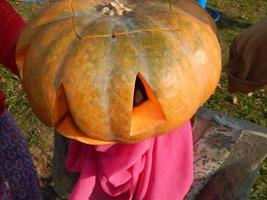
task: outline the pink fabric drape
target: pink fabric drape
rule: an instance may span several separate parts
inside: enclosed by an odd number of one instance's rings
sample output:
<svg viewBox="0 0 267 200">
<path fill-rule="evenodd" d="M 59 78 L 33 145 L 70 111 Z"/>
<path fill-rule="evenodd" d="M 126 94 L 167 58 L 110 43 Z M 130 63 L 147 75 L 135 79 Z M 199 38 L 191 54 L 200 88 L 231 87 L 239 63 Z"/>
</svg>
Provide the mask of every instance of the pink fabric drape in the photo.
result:
<svg viewBox="0 0 267 200">
<path fill-rule="evenodd" d="M 128 200 L 132 199 L 139 200 L 181 200 L 189 190 L 193 178 L 192 167 L 192 135 L 190 121 L 186 123 L 172 132 L 156 138 L 151 138 L 136 144 L 120 144 L 93 146 L 84 144 L 73 140 L 70 141 L 69 146 L 66 163 L 66 168 L 72 172 L 79 172 L 80 176 L 75 186 L 69 199 L 72 200 L 85 200 L 89 199 L 98 200 Z"/>
</svg>

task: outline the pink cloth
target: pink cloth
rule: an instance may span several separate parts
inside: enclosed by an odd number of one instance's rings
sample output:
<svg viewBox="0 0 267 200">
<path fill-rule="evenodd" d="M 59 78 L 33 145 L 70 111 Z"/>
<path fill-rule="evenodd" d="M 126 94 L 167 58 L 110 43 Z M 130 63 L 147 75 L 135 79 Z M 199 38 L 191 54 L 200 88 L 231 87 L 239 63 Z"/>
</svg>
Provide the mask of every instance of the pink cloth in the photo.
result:
<svg viewBox="0 0 267 200">
<path fill-rule="evenodd" d="M 66 168 L 72 172 L 80 172 L 80 176 L 69 199 L 72 200 L 85 200 L 89 199 L 98 200 L 128 200 L 132 199 L 139 200 L 182 200 L 189 189 L 191 185 L 193 177 L 192 160 L 192 134 L 190 122 L 189 121 L 169 134 L 154 138 L 151 138 L 136 144 L 118 144 L 94 146 L 83 144 L 77 141 L 71 140 L 69 146 L 67 157 Z"/>
</svg>

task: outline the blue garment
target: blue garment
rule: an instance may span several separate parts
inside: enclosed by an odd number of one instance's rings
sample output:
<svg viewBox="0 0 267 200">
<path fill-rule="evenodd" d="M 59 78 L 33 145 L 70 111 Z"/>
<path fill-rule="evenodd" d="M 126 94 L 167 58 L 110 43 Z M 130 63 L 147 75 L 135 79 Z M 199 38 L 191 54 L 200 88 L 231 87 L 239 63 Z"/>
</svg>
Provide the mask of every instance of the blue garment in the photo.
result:
<svg viewBox="0 0 267 200">
<path fill-rule="evenodd" d="M 5 110 L 0 116 L 0 200 L 41 200 L 39 181 L 37 177 L 35 168 L 33 164 L 31 156 L 25 140 L 21 137 L 20 132 L 14 120 L 10 114 Z"/>
<path fill-rule="evenodd" d="M 206 8 L 207 0 L 196 0 L 201 6 L 202 8 Z"/>
</svg>

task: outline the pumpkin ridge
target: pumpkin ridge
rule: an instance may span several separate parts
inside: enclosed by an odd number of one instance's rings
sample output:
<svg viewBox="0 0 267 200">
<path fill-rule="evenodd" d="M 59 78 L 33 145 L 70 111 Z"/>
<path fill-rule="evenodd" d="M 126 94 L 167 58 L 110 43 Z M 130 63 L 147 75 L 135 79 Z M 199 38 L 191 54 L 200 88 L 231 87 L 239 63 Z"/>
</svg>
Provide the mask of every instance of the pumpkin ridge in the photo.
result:
<svg viewBox="0 0 267 200">
<path fill-rule="evenodd" d="M 151 58 L 152 60 L 154 56 L 155 49 L 158 49 L 152 47 L 155 45 L 162 45 L 162 48 L 158 48 L 161 49 L 162 50 L 161 54 L 162 54 L 167 43 L 173 46 L 169 41 L 168 37 L 167 37 L 164 35 L 170 33 L 168 32 L 163 32 L 165 33 L 161 33 L 161 35 L 162 37 L 157 40 L 157 44 L 155 42 L 154 44 L 151 42 L 148 44 L 147 40 L 149 39 L 153 40 L 152 37 L 157 37 L 155 36 L 159 33 L 155 34 L 151 33 L 151 34 L 147 36 L 145 34 L 143 39 L 140 39 L 141 45 L 141 46 L 145 47 L 146 46 L 148 47 L 144 49 L 148 58 L 147 59 L 148 62 L 146 67 L 147 67 L 148 74 L 149 74 L 153 77 L 152 73 L 153 74 L 155 70 L 160 69 L 164 69 L 164 66 L 160 67 L 161 66 L 157 66 L 150 62 Z M 153 86 L 159 84 L 155 82 L 154 83 L 154 78 L 148 79 L 143 73 L 143 75 L 148 82 L 153 91 L 155 90 L 155 86 Z M 145 21 L 150 24 L 154 24 L 154 20 L 149 16 L 145 16 L 148 21 Z M 165 55 L 164 60 L 168 59 L 170 58 L 166 56 Z M 165 64 L 165 61 L 161 60 L 161 64 L 163 61 Z M 172 51 L 170 51 L 170 54 L 172 54 Z M 154 94 L 157 96 L 157 95 L 155 92 Z M 170 50 L 170 48 L 167 49 Z M 165 41 L 160 41 L 163 40 Z"/>
<path fill-rule="evenodd" d="M 103 108 L 108 112 L 106 113 L 110 113 L 110 95 L 111 79 L 112 72 L 114 68 L 112 60 L 110 57 L 110 53 L 112 50 L 112 45 L 114 42 L 114 40 L 109 40 L 107 47 L 108 45 L 108 47 L 105 52 L 106 52 L 105 55 L 106 55 L 101 62 L 101 64 L 105 66 L 105 76 L 107 80 L 104 81 L 105 84 L 102 89 L 103 91 L 102 97 L 104 100 L 103 104 Z M 109 133 L 111 133 L 111 129 L 112 129 L 111 125 L 111 121 L 110 117 L 107 117 L 108 123 L 107 122 L 108 126 Z"/>
<path fill-rule="evenodd" d="M 35 35 L 42 31 L 42 30 L 39 29 L 45 29 L 50 26 L 54 24 L 55 24 L 66 21 L 70 20 L 71 17 L 70 16 L 66 16 L 66 17 L 59 19 L 51 21 L 48 22 L 43 24 L 37 25 L 32 29 L 34 30 L 31 30 L 31 38 L 35 37 L 33 36 Z"/>
<path fill-rule="evenodd" d="M 33 66 L 29 69 L 29 67 L 27 63 L 27 59 L 26 58 L 26 63 L 23 70 L 23 77 L 25 78 L 24 83 L 27 84 L 27 83 L 31 85 L 33 80 L 32 79 L 29 83 L 30 78 L 31 80 L 34 76 L 37 81 L 35 85 L 36 88 L 38 84 L 40 88 L 40 89 L 34 92 L 32 91 L 28 93 L 30 93 L 29 98 L 30 98 L 32 102 L 37 102 L 33 104 L 34 105 L 40 101 L 39 98 L 46 98 L 46 101 L 43 101 L 43 106 L 45 107 L 39 107 L 44 110 L 46 114 L 46 117 L 45 122 L 50 125 L 53 124 L 53 116 L 54 110 L 53 112 L 54 101 L 56 94 L 54 90 L 53 84 L 49 77 L 45 76 L 36 76 L 36 73 L 32 78 L 32 73 L 34 72 L 41 73 L 42 71 L 46 71 L 50 71 L 50 75 L 54 77 L 55 73 L 53 73 L 53 68 L 56 66 L 49 66 L 49 70 L 47 68 L 47 66 L 42 68 L 39 67 L 39 69 L 37 72 L 34 68 L 39 65 L 37 64 Z M 50 60 L 51 55 L 47 52 L 53 52 L 53 49 L 56 43 L 57 44 L 61 41 L 63 41 L 62 38 L 66 38 L 70 36 L 71 33 L 72 35 L 72 30 L 70 27 L 67 32 L 64 28 L 56 37 L 55 37 L 49 42 L 47 48 L 46 48 L 39 54 L 34 62 L 46 63 L 45 62 L 45 61 Z M 35 43 L 35 45 L 38 41 L 37 38 L 41 36 L 38 33 L 35 38 L 34 36 L 30 44 Z M 32 86 L 28 88 L 26 85 L 26 90 L 32 90 Z M 25 71 L 30 71 L 30 74 L 25 74 Z M 50 91 L 51 92 L 45 92 L 48 87 Z M 33 106 L 33 110 L 36 111 L 34 106 Z M 53 29 L 52 25 L 49 28 Z M 49 83 L 47 84 L 42 84 L 44 83 Z M 29 51 L 31 52 L 31 48 Z"/>
<path fill-rule="evenodd" d="M 86 130 L 84 124 L 88 123 L 87 118 L 79 117 L 77 118 L 76 108 L 75 107 L 76 103 L 70 106 L 70 112 L 72 113 L 73 119 L 81 130 L 90 137 L 91 137 L 103 140 L 103 138 L 107 138 L 109 137 L 111 141 L 113 138 L 112 132 L 107 129 L 110 123 L 108 117 L 109 109 L 108 111 L 109 106 L 108 99 L 109 89 L 102 84 L 97 84 L 102 82 L 103 78 L 110 78 L 110 74 L 109 76 L 107 71 L 113 68 L 109 65 L 113 62 L 106 60 L 111 56 L 108 52 L 111 47 L 110 43 L 114 42 L 114 40 L 105 40 L 101 45 L 106 49 L 99 56 L 99 52 L 94 52 L 94 49 L 97 48 L 94 44 L 95 41 L 84 39 L 78 41 L 77 46 L 74 50 L 72 57 L 78 56 L 80 60 L 80 58 L 77 53 L 78 52 L 83 53 L 84 60 L 82 63 L 76 62 L 75 63 L 83 66 L 82 71 L 75 75 L 75 78 L 73 79 L 66 78 L 66 76 L 74 76 L 71 74 L 75 73 L 75 69 L 73 65 L 73 58 L 68 58 L 66 62 L 66 67 L 69 68 L 64 76 L 64 87 L 66 84 L 66 94 L 68 101 L 72 102 L 74 97 L 71 95 L 73 89 L 74 89 L 71 85 L 74 80 L 75 87 L 79 87 L 80 82 L 86 83 L 87 82 L 93 87 L 92 90 L 84 89 L 78 92 L 75 96 L 85 99 L 80 102 L 81 105 L 86 104 L 97 104 L 97 108 L 102 110 L 96 110 L 89 115 L 91 119 L 95 119 L 105 127 L 105 133 L 94 132 L 94 125 L 90 119 L 91 129 Z M 96 96 L 97 100 L 93 100 L 87 97 L 94 95 L 89 93 L 93 91 L 94 91 L 100 94 Z M 106 117 L 102 119 L 99 118 L 99 116 L 95 115 L 95 112 L 102 112 Z M 97 59 L 91 60 L 87 58 L 93 57 L 93 53 L 96 55 Z M 108 81 L 104 83 L 108 86 L 110 85 Z M 110 29 L 110 27 L 106 25 L 105 29 Z M 101 74 L 96 75 L 96 71 Z M 81 114 L 85 116 L 85 113 Z"/>
<path fill-rule="evenodd" d="M 61 86 L 62 87 L 64 88 L 63 84 L 63 80 L 62 76 L 64 76 L 64 70 L 66 59 L 72 52 L 75 46 L 76 41 L 77 42 L 76 38 L 73 38 L 73 39 L 68 45 L 67 49 L 66 49 L 64 54 L 61 59 L 57 65 L 55 72 L 53 81 L 53 85 L 55 89 L 56 90 L 58 90 Z M 54 113 L 57 106 L 55 106 L 57 103 L 57 91 L 54 99 L 53 107 L 53 113 Z M 56 121 L 55 114 L 53 114 L 53 122 L 56 123 Z M 65 101 L 67 102 L 66 93 L 65 94 L 65 99 L 66 97 Z M 67 108 L 69 111 L 69 108 L 67 104 Z M 65 92 L 65 89 L 63 89 L 64 91 Z M 52 43 L 53 45 L 53 42 Z"/>
<path fill-rule="evenodd" d="M 149 83 L 150 77 L 148 71 L 148 63 L 146 57 L 147 59 L 147 53 L 145 49 L 141 44 L 140 46 L 140 41 L 138 41 L 138 36 L 133 34 L 134 35 L 130 35 L 126 38 L 129 40 L 132 47 L 135 51 L 136 52 L 138 52 L 136 56 L 138 58 L 138 62 L 142 65 L 139 66 L 140 69 L 135 71 L 135 78 L 139 72 L 143 74 L 143 75 L 145 74 L 146 79 Z M 130 20 L 125 21 L 127 22 L 124 21 L 122 25 L 126 28 L 124 29 L 132 30 L 136 27 L 138 27 L 138 23 L 134 21 Z"/>
<path fill-rule="evenodd" d="M 33 38 L 48 27 L 53 24 L 56 23 L 56 24 L 62 21 L 67 21 L 69 20 L 69 16 L 67 16 L 63 18 L 57 20 L 51 21 L 38 25 L 37 26 L 38 22 L 37 20 L 34 20 L 33 24 L 31 24 L 28 26 L 26 26 L 24 31 L 29 31 L 30 34 L 26 35 L 21 35 L 23 36 L 19 38 L 18 42 L 20 45 L 19 49 L 17 44 L 16 53 L 16 63 L 18 66 L 19 71 L 21 71 L 20 73 L 20 77 L 23 78 L 23 68 L 22 60 L 25 61 L 25 56 L 23 58 L 21 57 L 22 55 L 18 53 L 23 53 L 20 51 L 24 51 L 23 48 L 27 50 L 24 53 L 24 55 L 26 55 L 27 51 L 28 51 Z"/>
<path fill-rule="evenodd" d="M 110 53 L 109 54 L 112 66 L 111 74 L 112 74 L 109 85 L 111 86 L 109 97 L 110 109 L 110 115 L 111 129 L 114 134 L 115 138 L 121 138 L 121 140 L 128 140 L 131 126 L 131 118 L 132 112 L 131 113 L 132 102 L 132 98 L 125 96 L 126 93 L 133 97 L 133 91 L 135 75 L 135 70 L 128 66 L 133 65 L 134 64 L 128 62 L 133 62 L 135 63 L 140 61 L 131 59 L 138 56 L 138 52 L 127 36 L 119 38 L 110 38 L 110 40 L 115 41 L 111 45 Z M 117 20 L 112 24 L 113 26 L 111 30 L 126 30 L 127 28 L 122 21 Z M 130 71 L 126 77 L 117 75 L 124 71 Z M 118 56 L 123 52 L 125 60 L 118 60 Z M 128 103 L 123 107 L 118 106 L 118 101 Z M 131 84 L 133 88 L 128 88 Z"/>
<path fill-rule="evenodd" d="M 73 29 L 75 33 L 77 38 L 79 39 L 83 39 L 82 38 L 78 33 L 75 26 L 74 21 L 74 17 L 71 17 Z"/>
<path fill-rule="evenodd" d="M 169 44 L 173 46 L 173 51 L 175 51 L 175 46 L 183 47 L 184 48 L 179 48 L 179 56 L 182 52 L 184 56 L 193 54 L 194 52 L 192 48 L 193 47 L 188 46 L 188 45 L 180 35 L 175 34 L 172 32 L 164 32 L 166 33 L 162 33 L 165 37 Z M 148 17 L 150 19 L 151 23 L 155 24 L 155 26 L 162 26 L 162 24 L 166 24 L 166 22 L 164 23 L 160 21 L 165 19 L 162 17 L 158 17 L 156 18 L 157 20 L 152 19 L 154 18 Z M 178 64 L 180 67 L 180 71 L 179 73 L 181 77 L 183 73 L 184 74 L 185 74 L 184 70 L 186 70 L 180 62 L 179 58 L 174 59 L 177 60 L 177 64 L 174 66 L 176 69 Z M 188 65 L 190 66 L 192 65 L 191 60 L 192 62 L 192 59 L 188 59 Z M 195 33 L 198 37 L 200 35 L 196 33 L 191 31 L 190 32 L 194 35 Z M 195 77 L 194 73 L 195 72 L 191 73 L 192 77 Z M 173 44 L 177 44 L 178 42 L 178 46 Z M 175 55 L 178 53 L 172 53 Z M 188 15 L 184 16 L 187 17 L 188 17 Z M 179 18 L 179 22 L 180 24 L 180 20 Z M 179 17 L 180 19 L 180 16 Z"/>
<path fill-rule="evenodd" d="M 195 53 L 193 49 L 188 45 L 180 35 L 175 34 L 171 32 L 165 32 L 163 34 L 170 45 L 172 45 L 173 45 L 173 50 L 175 51 L 175 46 L 179 46 L 184 48 L 179 48 L 180 54 L 181 52 L 184 56 L 188 55 L 192 55 Z M 177 65 L 181 66 L 179 68 L 180 72 L 179 73 L 181 78 L 183 74 L 186 74 L 186 72 L 184 71 L 188 70 L 187 66 L 193 66 L 192 59 L 188 59 L 187 61 L 187 65 L 182 65 L 180 62 L 179 58 L 175 59 L 178 61 L 176 66 L 173 67 L 177 68 Z M 161 26 L 161 24 L 165 24 L 164 23 L 160 21 L 165 19 L 162 17 L 156 17 L 157 21 L 151 18 L 149 19 L 157 26 Z M 191 74 L 191 78 L 192 82 L 194 81 L 196 87 L 198 87 L 197 81 L 196 78 L 194 71 L 191 71 L 193 72 L 188 74 Z M 189 31 L 193 34 L 190 35 L 195 35 L 199 36 L 200 35 L 195 32 Z M 200 88 L 198 88 L 198 91 L 201 92 Z M 174 45 L 172 44 L 177 44 L 177 43 L 180 45 Z M 180 19 L 179 22 L 180 24 Z M 177 53 L 172 53 L 175 54 Z M 186 15 L 185 17 L 187 17 Z"/>
<path fill-rule="evenodd" d="M 49 46 L 48 46 L 43 54 L 47 54 L 45 53 L 47 52 L 51 52 L 52 50 L 50 49 L 54 48 L 54 46 L 59 40 L 60 42 L 60 38 L 61 40 L 63 35 L 64 36 L 66 37 L 67 34 L 65 33 L 69 33 L 71 36 L 72 30 L 70 27 L 68 30 L 62 30 L 62 32 L 56 37 L 51 41 L 50 42 Z M 67 49 L 66 51 L 65 49 L 66 54 L 63 56 L 62 56 L 60 60 L 64 62 L 64 57 L 65 59 L 68 53 Z M 49 53 L 47 53 L 48 55 L 44 56 L 43 58 L 44 60 L 49 59 L 50 59 L 51 55 L 49 55 Z M 55 68 L 60 68 L 62 64 L 57 64 L 57 66 L 51 66 Z M 72 45 L 75 40 L 71 40 L 73 41 L 69 43 L 68 48 Z M 57 80 L 54 80 L 54 83 L 53 84 L 56 89 L 60 87 L 58 86 L 59 87 L 56 86 L 55 81 Z M 55 74 L 55 78 L 56 78 L 57 71 Z M 38 61 L 41 63 L 42 63 L 42 61 Z M 58 83 L 59 86 L 61 83 Z M 76 37 L 72 38 L 75 39 L 75 38 Z"/>
<path fill-rule="evenodd" d="M 73 39 L 69 44 L 66 50 L 65 49 L 65 53 L 62 57 L 61 61 L 58 65 L 57 70 L 56 70 L 54 79 L 53 84 L 56 89 L 59 88 L 62 83 L 62 78 L 59 77 L 62 76 L 64 72 L 63 73 L 64 68 L 63 70 L 66 61 L 65 61 L 67 57 L 71 54 L 75 47 L 75 43 L 77 42 L 76 38 L 73 38 Z"/>
<path fill-rule="evenodd" d="M 138 42 L 136 37 L 128 37 L 135 42 L 132 43 L 137 47 L 135 47 L 140 53 L 138 54 L 139 60 L 141 60 L 142 66 L 139 67 L 141 67 L 141 71 L 139 71 L 152 88 L 153 88 L 153 83 L 152 85 L 153 80 L 154 79 L 150 77 L 151 69 L 152 71 L 154 67 L 152 66 L 151 65 L 149 61 L 150 59 L 148 56 L 148 49 L 144 46 L 145 39 L 142 39 L 143 36 L 141 34 Z M 125 24 L 127 28 L 130 28 L 130 30 L 137 27 L 132 27 L 135 26 L 142 24 L 142 26 L 147 26 L 151 24 L 150 21 L 148 23 L 146 20 L 151 17 L 149 16 L 142 16 L 142 18 L 138 17 L 134 18 L 134 21 L 130 21 L 133 23 L 131 23 L 130 24 L 128 20 Z M 152 28 L 148 30 L 156 30 L 154 31 L 147 31 L 142 32 L 147 34 L 144 35 L 150 34 L 146 37 L 150 37 L 154 34 L 158 34 L 162 30 L 166 30 L 165 32 L 171 31 L 172 29 L 166 29 L 162 28 L 158 29 L 160 31 L 158 31 L 155 29 Z M 174 30 L 180 31 L 179 30 L 179 29 L 173 29 Z M 141 28 L 141 29 L 138 30 L 146 30 Z M 142 58 L 146 57 L 146 59 L 142 59 Z"/>
</svg>

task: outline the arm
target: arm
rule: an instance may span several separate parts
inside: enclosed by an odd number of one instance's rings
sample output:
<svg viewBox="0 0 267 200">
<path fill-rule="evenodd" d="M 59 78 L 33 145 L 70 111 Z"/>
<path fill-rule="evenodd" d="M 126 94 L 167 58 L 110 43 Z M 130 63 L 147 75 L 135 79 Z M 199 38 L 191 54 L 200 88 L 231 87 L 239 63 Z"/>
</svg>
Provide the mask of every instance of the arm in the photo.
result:
<svg viewBox="0 0 267 200">
<path fill-rule="evenodd" d="M 229 62 L 227 66 L 226 64 L 225 70 L 228 74 L 229 86 L 229 92 L 241 92 L 245 93 L 253 91 L 262 87 L 267 84 L 267 36 L 267 17 L 266 19 L 248 28 L 234 38 L 230 51 Z"/>
<path fill-rule="evenodd" d="M 26 23 L 20 16 L 6 0 L 0 0 L 0 53 L 0 63 L 5 65 L 10 71 L 18 75 L 18 71 L 16 66 L 15 57 L 16 43 L 18 38 Z"/>
</svg>

